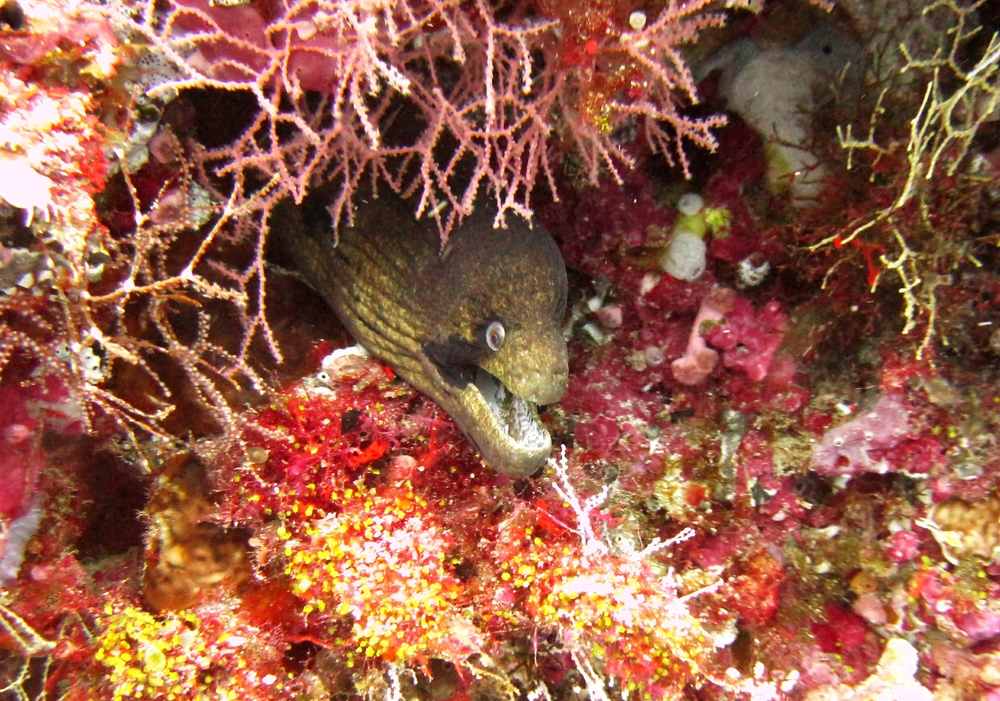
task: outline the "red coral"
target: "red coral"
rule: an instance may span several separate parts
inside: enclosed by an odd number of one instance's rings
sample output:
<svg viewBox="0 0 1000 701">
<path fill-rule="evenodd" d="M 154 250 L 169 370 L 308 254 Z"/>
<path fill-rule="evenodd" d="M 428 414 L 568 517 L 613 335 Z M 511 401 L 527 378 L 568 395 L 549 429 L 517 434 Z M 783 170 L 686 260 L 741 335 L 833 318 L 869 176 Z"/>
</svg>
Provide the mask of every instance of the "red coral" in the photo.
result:
<svg viewBox="0 0 1000 701">
<path fill-rule="evenodd" d="M 580 427 L 575 435 L 583 446 L 591 450 L 596 458 L 605 458 L 617 442 L 621 434 L 617 421 L 605 416 L 598 416 Z"/>
<path fill-rule="evenodd" d="M 897 394 L 886 394 L 880 398 L 876 405 L 854 419 L 827 432 L 813 450 L 813 465 L 816 470 L 825 474 L 852 474 L 864 471 L 886 472 L 895 467 L 885 457 L 886 452 L 898 446 L 906 437 L 910 429 L 908 410 Z"/>
<path fill-rule="evenodd" d="M 823 608 L 826 615 L 826 621 L 812 624 L 812 631 L 821 650 L 830 653 L 842 653 L 858 651 L 872 634 L 866 621 L 856 614 L 835 604 L 828 604 Z"/>
<path fill-rule="evenodd" d="M 901 563 L 910 561 L 916 557 L 920 543 L 920 537 L 916 534 L 910 531 L 897 531 L 892 536 L 885 552 L 892 561 Z"/>
<path fill-rule="evenodd" d="M 117 58 L 113 57 L 111 50 L 118 42 L 106 16 L 96 7 L 81 3 L 75 4 L 69 12 L 65 5 L 57 0 L 43 0 L 31 4 L 26 19 L 26 28 L 19 27 L 4 31 L 0 38 L 0 60 L 37 68 L 51 54 L 57 54 L 63 44 L 73 46 L 75 55 L 92 58 L 97 64 L 90 66 L 90 72 L 101 77 L 109 77 L 113 72 Z"/>
<path fill-rule="evenodd" d="M 773 557 L 764 552 L 758 552 L 737 567 L 738 574 L 729 578 L 725 600 L 726 605 L 732 607 L 741 620 L 754 625 L 763 625 L 773 616 L 779 605 L 781 586 L 786 577 L 783 565 Z"/>
<path fill-rule="evenodd" d="M 43 465 L 43 457 L 41 451 L 41 434 L 38 420 L 28 412 L 24 390 L 19 388 L 7 387 L 0 390 L 0 442 L 3 446 L 0 456 L 0 516 L 16 517 L 33 492 L 39 472 Z"/>
</svg>

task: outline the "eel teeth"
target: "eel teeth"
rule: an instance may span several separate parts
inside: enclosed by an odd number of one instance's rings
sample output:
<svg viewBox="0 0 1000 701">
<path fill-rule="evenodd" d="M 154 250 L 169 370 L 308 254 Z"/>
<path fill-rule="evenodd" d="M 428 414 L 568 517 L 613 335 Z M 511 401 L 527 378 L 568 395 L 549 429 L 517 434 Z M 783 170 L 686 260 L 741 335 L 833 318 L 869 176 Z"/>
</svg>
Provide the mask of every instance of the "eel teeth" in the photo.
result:
<svg viewBox="0 0 1000 701">
<path fill-rule="evenodd" d="M 538 418 L 535 404 L 514 394 L 497 378 L 481 368 L 476 368 L 475 385 L 491 410 L 498 423 L 512 441 L 521 446 L 531 449 L 543 449 L 548 445 L 549 435 Z"/>
</svg>

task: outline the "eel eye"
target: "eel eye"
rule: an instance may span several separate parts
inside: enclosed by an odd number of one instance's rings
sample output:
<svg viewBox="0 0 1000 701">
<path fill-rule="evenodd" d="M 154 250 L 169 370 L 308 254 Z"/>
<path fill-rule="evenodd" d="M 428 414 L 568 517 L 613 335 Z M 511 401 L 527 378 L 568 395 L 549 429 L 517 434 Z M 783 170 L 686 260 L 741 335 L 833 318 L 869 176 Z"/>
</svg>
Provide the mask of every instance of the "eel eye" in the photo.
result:
<svg viewBox="0 0 1000 701">
<path fill-rule="evenodd" d="M 486 343 L 490 350 L 498 352 L 503 345 L 505 338 L 505 329 L 502 323 L 498 321 L 494 321 L 486 328 L 485 337 Z"/>
</svg>

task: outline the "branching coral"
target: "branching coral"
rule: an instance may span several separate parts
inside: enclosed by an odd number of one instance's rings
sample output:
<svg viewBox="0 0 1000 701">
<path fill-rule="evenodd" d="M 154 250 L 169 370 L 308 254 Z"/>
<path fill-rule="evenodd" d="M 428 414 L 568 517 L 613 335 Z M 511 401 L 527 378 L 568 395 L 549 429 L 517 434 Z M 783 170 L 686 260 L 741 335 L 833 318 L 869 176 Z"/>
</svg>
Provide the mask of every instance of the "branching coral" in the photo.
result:
<svg viewBox="0 0 1000 701">
<path fill-rule="evenodd" d="M 750 688 L 725 679 L 709 656 L 715 644 L 692 610 L 693 602 L 722 586 L 717 577 L 681 593 L 678 578 L 658 572 L 650 560 L 694 536 L 690 529 L 636 548 L 610 544 L 603 523 L 611 516 L 602 510 L 608 489 L 586 499 L 576 492 L 576 459 L 566 454 L 550 463 L 551 473 L 536 485 L 553 506 L 547 508 L 514 499 L 507 479 L 477 466 L 474 454 L 455 445 L 457 430 L 430 418 L 411 390 L 395 386 L 376 359 L 340 354 L 317 377 L 286 392 L 281 403 L 259 412 L 244 434 L 245 459 L 222 466 L 222 478 L 234 483 L 214 517 L 259 524 L 252 540 L 259 569 L 255 581 L 243 583 L 242 598 L 275 629 L 317 646 L 338 663 L 353 690 L 390 688 L 434 665 L 446 665 L 485 683 L 510 685 L 513 678 L 494 662 L 508 647 L 530 645 L 526 631 L 543 631 L 548 640 L 536 653 L 552 660 L 529 671 L 529 680 L 555 692 L 562 679 L 549 677 L 546 667 L 567 654 L 595 700 L 640 692 L 655 699 L 676 697 L 687 684 Z M 119 638 L 172 646 L 169 628 L 184 616 L 195 615 L 192 639 L 209 625 L 244 625 L 219 614 L 207 594 L 193 613 L 165 614 L 127 634 L 118 608 L 107 623 L 114 660 L 116 687 L 132 693 L 129 678 L 154 674 L 142 660 L 122 660 Z M 207 645 L 201 663 L 194 648 L 164 654 L 170 659 L 185 657 L 202 670 L 225 649 Z"/>
<path fill-rule="evenodd" d="M 36 631 L 22 617 L 0 602 L 0 630 L 13 641 L 16 653 L 23 659 L 14 674 L 7 674 L 0 683 L 6 682 L 0 689 L 0 694 L 9 694 L 18 701 L 27 701 L 31 697 L 26 689 L 30 675 L 29 665 L 32 658 L 51 653 L 57 644 L 45 638 Z"/>
<path fill-rule="evenodd" d="M 498 226 L 511 214 L 529 217 L 535 184 L 544 181 L 557 199 L 555 166 L 569 150 L 584 162 L 588 180 L 635 165 L 621 139 L 638 128 L 651 148 L 688 169 L 685 146 L 715 147 L 711 130 L 722 118 L 686 116 L 681 109 L 697 100 L 693 79 L 678 50 L 724 19 L 704 0 L 668 3 L 654 12 L 623 13 L 607 3 L 521 3 L 501 9 L 486 2 L 310 1 L 250 5 L 189 0 L 163 3 L 129 0 L 97 6 L 84 2 L 63 18 L 44 0 L 29 7 L 19 35 L 3 54 L 6 101 L 0 104 L 0 167 L 11 182 L 0 195 L 33 224 L 34 241 L 0 258 L 0 279 L 14 282 L 0 299 L 4 335 L 0 342 L 0 368 L 20 381 L 36 370 L 65 394 L 88 432 L 97 418 L 108 415 L 128 429 L 167 438 L 188 409 L 204 419 L 200 432 L 238 433 L 234 401 L 268 391 L 260 366 L 284 360 L 267 313 L 269 286 L 263 257 L 274 204 L 287 196 L 299 202 L 313 189 L 326 188 L 334 226 L 350 222 L 353 200 L 385 185 L 414 199 L 415 214 L 436 218 L 443 236 L 486 197 L 494 202 Z M 183 99 L 203 89 L 250 98 L 232 114 L 240 133 L 222 140 L 178 128 L 162 115 L 165 104 L 180 113 L 192 106 Z M 53 90 L 41 79 L 54 72 L 81 83 L 75 90 Z M 68 58 L 57 53 L 66 37 L 75 40 Z"/>
<path fill-rule="evenodd" d="M 709 0 L 672 1 L 654 14 L 629 12 L 605 2 L 520 2 L 501 13 L 486 1 L 464 4 L 448 0 L 420 3 L 397 0 L 375 3 L 349 1 L 295 2 L 275 6 L 272 11 L 189 0 L 159 6 L 141 1 L 117 3 L 114 15 L 172 66 L 174 73 L 150 88 L 149 95 L 169 95 L 186 88 L 209 87 L 252 94 L 259 110 L 237 141 L 204 154 L 216 174 L 235 177 L 234 191 L 242 197 L 275 177 L 279 190 L 300 201 L 318 178 L 339 183 L 331 209 L 335 225 L 352 219 L 350 205 L 366 177 L 387 183 L 398 192 L 418 195 L 417 215 L 434 216 L 445 237 L 457 221 L 470 214 L 480 194 L 494 200 L 500 226 L 509 212 L 530 216 L 532 189 L 540 177 L 555 194 L 553 135 L 570 144 L 585 164 L 586 179 L 595 184 L 604 167 L 615 174 L 634 163 L 616 141 L 616 129 L 643 125 L 649 147 L 688 168 L 684 142 L 715 148 L 710 129 L 725 120 L 682 115 L 680 105 L 697 101 L 694 82 L 678 48 L 695 40 L 702 29 L 722 23 L 722 15 L 708 12 Z M 404 114 L 414 131 L 401 131 L 397 115 Z"/>
<path fill-rule="evenodd" d="M 36 428 L 94 432 L 101 417 L 109 416 L 128 432 L 137 428 L 166 437 L 165 423 L 183 395 L 192 393 L 218 426 L 233 421 L 223 392 L 245 383 L 262 390 L 264 384 L 248 362 L 249 345 L 258 331 L 278 356 L 263 316 L 264 289 L 254 274 L 262 269 L 262 253 L 244 269 L 207 260 L 223 246 L 231 251 L 241 234 L 238 226 L 226 228 L 242 211 L 215 205 L 206 191 L 195 184 L 195 165 L 178 159 L 169 168 L 160 163 L 158 193 L 139 192 L 128 169 L 120 176 L 124 189 L 108 188 L 111 173 L 118 165 L 114 148 L 139 126 L 133 103 L 112 105 L 108 102 L 122 96 L 118 66 L 123 52 L 104 9 L 82 3 L 69 12 L 42 1 L 31 5 L 18 36 L 5 36 L 0 109 L 0 167 L 6 176 L 0 197 L 24 211 L 16 216 L 32 226 L 20 234 L 13 224 L 4 228 L 0 259 L 0 325 L 0 376 L 5 386 L 18 385 L 8 406 L 31 405 Z M 186 237 L 214 216 L 215 225 L 195 249 L 189 251 Z M 210 309 L 190 334 L 191 313 L 198 307 Z M 230 320 L 247 332 L 230 344 L 218 338 L 235 339 Z M 119 194 L 115 205 L 99 213 L 97 197 L 105 204 Z M 60 79 L 75 85 L 72 90 L 57 86 Z M 177 262 L 178 248 L 184 248 L 185 260 Z M 70 37 L 72 49 L 59 48 Z M 117 154 L 127 160 L 124 147 Z"/>
<path fill-rule="evenodd" d="M 158 1 L 81 7 L 129 26 L 130 44 L 96 52 L 94 31 L 15 61 L 0 41 L 6 88 L 25 101 L 0 103 L 0 122 L 12 131 L 4 159 L 27 187 L 0 202 L 0 362 L 0 550 L 0 693 L 17 699 L 174 698 L 554 699 L 801 698 L 810 694 L 927 697 L 921 685 L 981 699 L 996 693 L 997 590 L 998 381 L 992 368 L 943 355 L 933 376 L 876 333 L 862 362 L 840 353 L 836 377 L 812 361 L 816 337 L 839 337 L 850 318 L 876 318 L 831 274 L 833 301 L 802 281 L 858 260 L 865 288 L 886 283 L 900 239 L 911 253 L 900 265 L 946 278 L 960 253 L 979 254 L 960 233 L 977 222 L 957 210 L 997 188 L 971 185 L 967 168 L 983 142 L 964 143 L 958 103 L 947 145 L 922 140 L 921 172 L 884 135 L 909 131 L 883 114 L 870 140 L 886 149 L 852 148 L 851 188 L 830 188 L 826 228 L 799 226 L 812 212 L 776 212 L 747 168 L 702 190 L 732 218 L 712 239 L 702 276 L 686 281 L 651 271 L 655 231 L 672 227 L 670 201 L 685 185 L 651 168 L 623 169 L 652 145 L 684 163 L 677 143 L 709 132 L 677 110 L 693 98 L 673 40 L 705 25 L 707 4 L 581 2 L 220 2 Z M 473 191 L 510 217 L 534 204 L 527 183 L 561 186 L 603 170 L 607 189 L 568 192 L 549 218 L 585 293 L 577 308 L 600 332 L 569 330 L 571 391 L 542 417 L 565 450 L 539 475 L 516 480 L 489 470 L 448 417 L 372 357 L 352 349 L 318 360 L 345 337 L 302 304 L 286 332 L 280 306 L 311 297 L 296 282 L 265 267 L 265 234 L 280 197 L 302 198 L 329 176 L 340 218 L 371 181 L 403 191 L 446 231 Z M 209 141 L 200 101 L 243 94 L 236 140 Z M 700 303 L 737 279 L 740 260 L 770 261 L 772 274 L 692 322 Z M 780 249 L 790 228 L 817 245 L 849 220 L 807 265 L 793 267 Z M 997 304 L 1000 288 L 986 258 L 971 313 Z M 921 118 L 945 119 L 944 63 Z M 42 35 L 27 0 L 24 29 L 0 28 L 4 41 Z M 691 345 L 691 378 L 708 384 L 685 384 L 667 362 Z M 41 134 L 26 116 L 62 115 Z M 104 415 L 139 429 L 126 441 Z M 769 362 L 780 342 L 797 361 Z M 69 436 L 87 460 L 64 459 Z M 284 354 L 300 365 L 260 369 Z M 692 161 L 696 178 L 718 166 Z M 847 238 L 883 209 L 890 215 Z"/>
<path fill-rule="evenodd" d="M 952 271 L 965 264 L 981 265 L 977 257 L 977 248 L 996 239 L 992 236 L 979 237 L 971 221 L 977 208 L 978 186 L 983 177 L 995 177 L 981 157 L 969 155 L 973 140 L 995 116 L 1000 103 L 1000 42 L 995 35 L 979 50 L 976 62 L 970 69 L 961 57 L 980 28 L 975 18 L 981 2 L 969 5 L 942 0 L 926 8 L 923 13 L 944 12 L 952 14 L 952 27 L 933 56 L 913 56 L 903 44 L 904 72 L 926 82 L 921 102 L 908 121 L 908 138 L 893 140 L 879 136 L 880 129 L 891 133 L 902 125 L 889 123 L 888 115 L 896 110 L 886 105 L 897 97 L 890 86 L 882 88 L 864 136 L 858 137 L 850 124 L 837 130 L 839 143 L 847 154 L 847 171 L 863 166 L 869 173 L 869 183 L 878 183 L 878 193 L 868 193 L 867 208 L 852 213 L 851 219 L 808 244 L 809 251 L 852 248 L 864 259 L 867 270 L 867 285 L 873 293 L 887 276 L 898 281 L 898 292 L 904 301 L 902 334 L 907 335 L 923 326 L 923 334 L 914 351 L 918 359 L 926 358 L 938 329 L 939 289 L 952 284 Z M 839 264 L 833 265 L 824 279 L 824 288 Z"/>
</svg>

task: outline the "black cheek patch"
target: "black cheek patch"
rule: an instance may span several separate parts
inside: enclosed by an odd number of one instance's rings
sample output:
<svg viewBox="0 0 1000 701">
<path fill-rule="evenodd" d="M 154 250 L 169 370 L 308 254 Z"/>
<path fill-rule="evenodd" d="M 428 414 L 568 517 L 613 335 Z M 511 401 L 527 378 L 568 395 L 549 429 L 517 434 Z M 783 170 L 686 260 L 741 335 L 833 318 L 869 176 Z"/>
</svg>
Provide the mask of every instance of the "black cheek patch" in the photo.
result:
<svg viewBox="0 0 1000 701">
<path fill-rule="evenodd" d="M 435 338 L 423 345 L 423 352 L 437 368 L 442 377 L 450 384 L 456 387 L 464 387 L 474 381 L 480 363 L 488 354 L 484 349 L 456 336 L 445 339 Z"/>
</svg>

